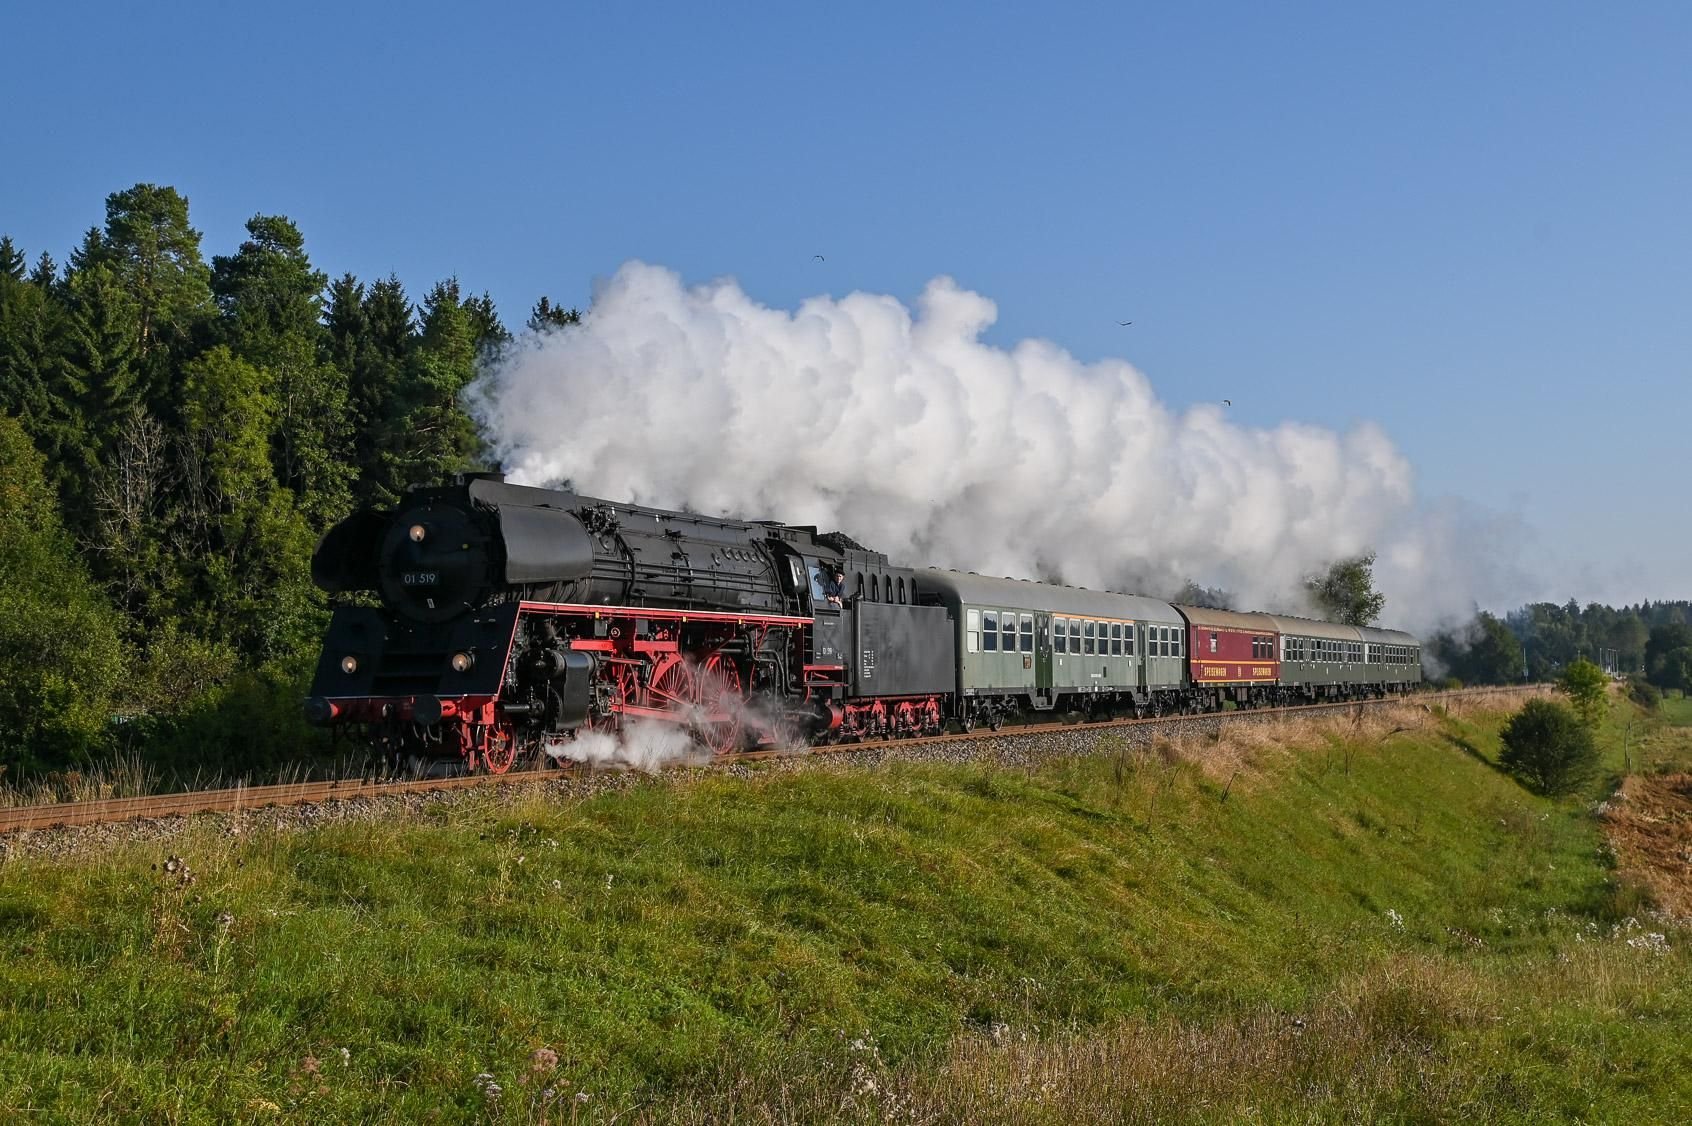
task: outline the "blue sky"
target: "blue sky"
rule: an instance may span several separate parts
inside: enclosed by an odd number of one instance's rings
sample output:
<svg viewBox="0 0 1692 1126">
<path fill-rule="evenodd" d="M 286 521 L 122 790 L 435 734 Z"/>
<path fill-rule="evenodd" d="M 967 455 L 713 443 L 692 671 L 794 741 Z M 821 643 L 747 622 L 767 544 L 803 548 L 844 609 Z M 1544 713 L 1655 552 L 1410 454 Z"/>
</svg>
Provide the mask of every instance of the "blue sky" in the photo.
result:
<svg viewBox="0 0 1692 1126">
<path fill-rule="evenodd" d="M 593 282 L 632 257 L 666 265 L 697 281 L 728 274 L 770 305 L 861 288 L 912 299 L 931 276 L 948 274 L 999 303 L 994 342 L 1045 336 L 1085 359 L 1119 354 L 1144 370 L 1172 407 L 1230 397 L 1243 424 L 1379 422 L 1413 461 L 1424 497 L 1453 496 L 1527 522 L 1528 597 L 1692 598 L 1692 75 L 1692 6 L 1682 3 L 910 5 L 418 4 L 13 4 L 1 16 L 0 231 L 61 259 L 102 213 L 104 195 L 142 180 L 173 184 L 189 196 L 207 255 L 228 252 L 255 211 L 294 217 L 322 269 L 401 277 L 416 294 L 447 273 L 493 295 L 513 324 L 539 294 L 583 305 Z"/>
</svg>

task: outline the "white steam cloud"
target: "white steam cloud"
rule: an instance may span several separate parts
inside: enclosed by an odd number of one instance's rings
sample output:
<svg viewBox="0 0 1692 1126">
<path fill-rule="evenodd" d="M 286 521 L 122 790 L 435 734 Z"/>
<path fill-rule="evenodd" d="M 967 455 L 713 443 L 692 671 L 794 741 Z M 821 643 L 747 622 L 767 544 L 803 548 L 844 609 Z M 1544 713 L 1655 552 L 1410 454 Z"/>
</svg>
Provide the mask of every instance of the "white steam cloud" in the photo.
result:
<svg viewBox="0 0 1692 1126">
<path fill-rule="evenodd" d="M 601 768 L 621 768 L 653 773 L 672 765 L 699 765 L 710 761 L 710 754 L 697 744 L 686 729 L 675 724 L 637 720 L 626 725 L 618 733 L 585 730 L 549 749 L 547 753 L 557 758 Z"/>
<path fill-rule="evenodd" d="M 1379 427 L 1368 423 L 1344 433 L 1292 422 L 1265 429 L 1233 425 L 1218 404 L 1174 412 L 1159 401 L 1146 377 L 1123 360 L 1082 363 L 1049 341 L 1028 339 L 1006 350 L 979 339 L 997 315 L 994 302 L 943 277 L 930 283 L 912 310 L 890 296 L 861 293 L 806 301 L 794 312 L 760 305 L 730 280 L 689 288 L 670 270 L 632 262 L 599 287 L 581 325 L 520 338 L 471 390 L 472 406 L 513 480 L 559 485 L 609 499 L 838 528 L 895 560 L 1170 596 L 1188 579 L 1231 590 L 1240 606 L 1302 610 L 1301 579 L 1336 559 L 1378 550 L 1377 583 L 1390 599 L 1383 623 L 1418 628 L 1467 614 L 1497 587 L 1495 562 L 1475 555 L 1473 540 L 1493 541 L 1488 517 L 1416 503 L 1411 465 Z"/>
</svg>

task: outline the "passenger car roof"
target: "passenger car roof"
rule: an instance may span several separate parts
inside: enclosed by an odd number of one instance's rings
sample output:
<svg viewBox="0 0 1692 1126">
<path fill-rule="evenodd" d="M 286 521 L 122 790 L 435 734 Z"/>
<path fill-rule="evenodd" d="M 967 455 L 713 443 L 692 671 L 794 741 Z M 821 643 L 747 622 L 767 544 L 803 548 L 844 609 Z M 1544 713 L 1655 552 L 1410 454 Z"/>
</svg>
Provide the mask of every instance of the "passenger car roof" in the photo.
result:
<svg viewBox="0 0 1692 1126">
<path fill-rule="evenodd" d="M 1363 640 L 1361 632 L 1357 627 L 1298 617 L 1282 615 L 1268 615 L 1282 633 L 1295 636 L 1357 642 Z"/>
<path fill-rule="evenodd" d="M 924 569 L 917 572 L 918 581 L 927 589 L 949 593 L 961 603 L 1019 609 L 1040 610 L 1067 615 L 1130 619 L 1179 624 L 1180 618 L 1171 604 L 1142 596 L 1090 590 L 1024 580 L 992 578 L 971 573 L 938 569 Z"/>
<path fill-rule="evenodd" d="M 1403 631 L 1373 627 L 1359 627 L 1359 631 L 1363 636 L 1364 640 L 1372 643 L 1414 646 L 1421 644 L 1414 635 Z"/>
<path fill-rule="evenodd" d="M 1195 627 L 1262 633 L 1278 632 L 1275 620 L 1268 614 L 1257 612 L 1241 612 L 1199 607 L 1175 603 L 1175 607 Z"/>
</svg>

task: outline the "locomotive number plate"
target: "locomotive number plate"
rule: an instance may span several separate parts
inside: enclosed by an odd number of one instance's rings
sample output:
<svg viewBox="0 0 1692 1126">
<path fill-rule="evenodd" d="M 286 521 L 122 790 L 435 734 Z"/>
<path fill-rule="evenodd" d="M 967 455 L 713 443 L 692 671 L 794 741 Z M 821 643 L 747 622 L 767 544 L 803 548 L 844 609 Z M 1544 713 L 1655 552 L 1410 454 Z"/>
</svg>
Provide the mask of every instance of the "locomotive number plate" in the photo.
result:
<svg viewBox="0 0 1692 1126">
<path fill-rule="evenodd" d="M 414 586 L 431 586 L 438 585 L 438 573 L 430 571 L 424 572 L 402 572 L 402 584 L 409 587 Z"/>
</svg>

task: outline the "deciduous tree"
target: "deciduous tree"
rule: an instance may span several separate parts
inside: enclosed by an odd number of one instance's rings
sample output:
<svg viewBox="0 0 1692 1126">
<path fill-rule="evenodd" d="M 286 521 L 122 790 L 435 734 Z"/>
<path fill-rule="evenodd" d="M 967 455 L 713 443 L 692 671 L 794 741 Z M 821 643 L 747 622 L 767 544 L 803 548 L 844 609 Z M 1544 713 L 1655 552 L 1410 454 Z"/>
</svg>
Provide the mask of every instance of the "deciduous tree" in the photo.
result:
<svg viewBox="0 0 1692 1126">
<path fill-rule="evenodd" d="M 1364 627 L 1376 621 L 1385 605 L 1385 597 L 1373 589 L 1372 569 L 1376 556 L 1371 552 L 1351 559 L 1334 562 L 1324 574 L 1310 576 L 1306 581 L 1306 587 L 1322 615 L 1329 621 Z"/>
<path fill-rule="evenodd" d="M 57 764 L 101 746 L 111 721 L 113 705 L 123 681 L 125 651 L 114 614 L 76 556 L 72 542 L 60 526 L 55 495 L 46 478 L 42 458 L 16 420 L 0 415 L 0 765 Z"/>
<path fill-rule="evenodd" d="M 1568 697 L 1576 713 L 1587 727 L 1596 727 L 1602 719 L 1607 708 L 1607 696 L 1608 678 L 1596 663 L 1583 659 L 1578 659 L 1565 666 L 1557 682 L 1558 689 Z"/>
</svg>

